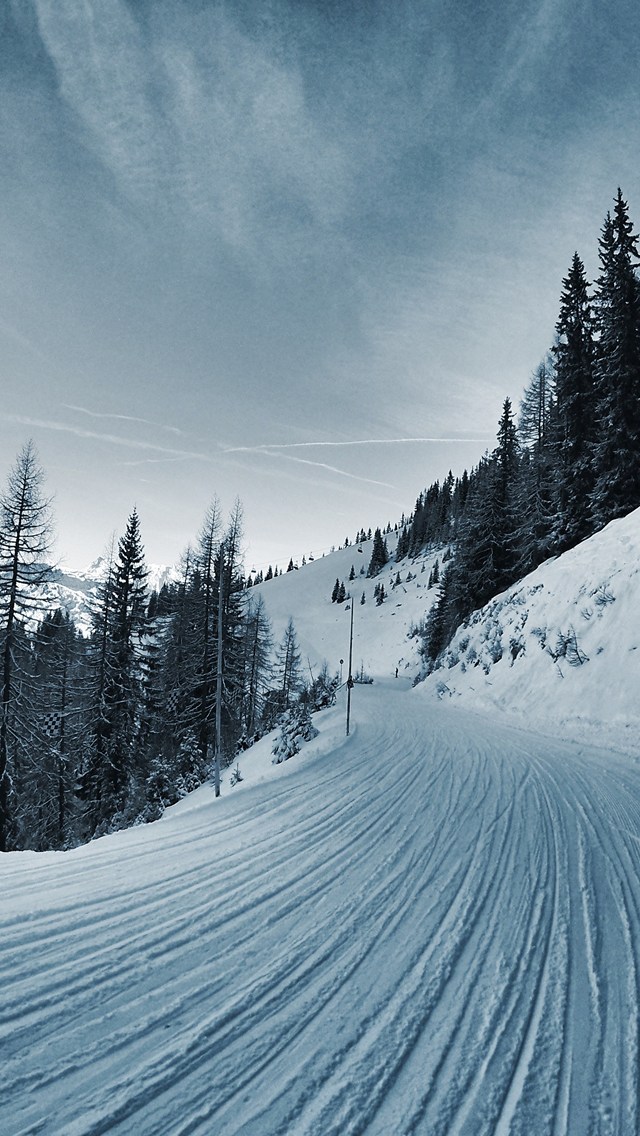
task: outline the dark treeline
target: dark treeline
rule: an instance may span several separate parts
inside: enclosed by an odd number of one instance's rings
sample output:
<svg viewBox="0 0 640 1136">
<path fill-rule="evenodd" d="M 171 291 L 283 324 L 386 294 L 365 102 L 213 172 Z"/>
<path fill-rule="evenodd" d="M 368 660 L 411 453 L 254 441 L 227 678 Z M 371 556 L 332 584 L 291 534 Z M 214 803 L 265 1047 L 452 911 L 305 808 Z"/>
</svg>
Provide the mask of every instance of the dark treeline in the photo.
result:
<svg viewBox="0 0 640 1136">
<path fill-rule="evenodd" d="M 424 627 L 424 653 L 427 669 L 432 668 L 458 626 L 476 609 L 552 555 L 565 551 L 612 520 L 640 506 L 640 282 L 638 278 L 638 243 L 622 193 L 618 191 L 613 212 L 605 218 L 599 243 L 600 273 L 593 287 L 587 281 L 583 264 L 576 252 L 562 287 L 555 342 L 526 387 L 517 420 L 509 398 L 505 399 L 497 433 L 497 445 L 471 473 L 433 485 L 419 497 L 412 518 L 400 532 L 397 559 L 416 553 L 430 543 L 449 543 L 454 552 L 439 580 L 439 595 Z"/>
<path fill-rule="evenodd" d="M 117 828 L 152 819 L 211 774 L 214 752 L 223 768 L 302 699 L 314 709 L 328 702 L 335 684 L 325 668 L 305 684 L 293 622 L 275 648 L 262 597 L 246 587 L 241 565 L 242 517 L 239 502 L 225 523 L 217 500 L 210 506 L 194 545 L 185 553 L 179 581 L 149 594 L 139 516 L 134 508 L 122 536 L 109 552 L 107 571 L 94 597 L 91 634 L 81 635 L 68 615 L 57 609 L 40 619 L 51 529 L 48 503 L 42 494 L 42 474 L 31 442 L 19 454 L 0 502 L 0 648 L 3 666 L 0 713 L 0 850 L 65 848 Z"/>
</svg>

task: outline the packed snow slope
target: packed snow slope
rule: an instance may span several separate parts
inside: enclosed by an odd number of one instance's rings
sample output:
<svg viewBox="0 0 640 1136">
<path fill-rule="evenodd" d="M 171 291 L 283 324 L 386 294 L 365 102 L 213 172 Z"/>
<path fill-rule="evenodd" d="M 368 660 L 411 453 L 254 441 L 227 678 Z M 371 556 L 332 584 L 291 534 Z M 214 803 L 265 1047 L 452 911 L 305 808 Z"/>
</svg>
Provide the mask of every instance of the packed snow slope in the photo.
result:
<svg viewBox="0 0 640 1136">
<path fill-rule="evenodd" d="M 636 757 L 620 748 L 636 685 L 638 514 L 631 515 L 512 589 L 465 631 L 446 668 L 412 690 L 419 660 L 406 629 L 423 615 L 435 593 L 425 583 L 433 555 L 383 571 L 386 591 L 400 569 L 402 581 L 379 608 L 372 601 L 373 582 L 357 578 L 354 591 L 354 670 L 362 664 L 376 680 L 353 691 L 351 736 L 344 737 L 344 698 L 315 718 L 320 735 L 282 766 L 271 764 L 271 737 L 260 742 L 241 759 L 242 782 L 232 788 L 227 774 L 218 801 L 207 785 L 169 810 L 161 820 L 66 853 L 11 853 L 0 858 L 0 1132 L 5 1136 L 131 1136 L 510 1136 L 629 1136 L 640 1131 L 640 771 Z M 359 554 L 353 546 L 261 586 L 277 637 L 293 615 L 306 665 L 315 669 L 325 657 L 333 670 L 348 656 L 350 610 L 329 600 L 336 576 L 344 580 Z M 617 723 L 616 747 L 601 747 L 516 727 L 495 707 L 535 705 L 536 715 L 561 713 L 564 690 L 572 721 Z M 519 634 L 524 647 L 504 649 Z"/>
<path fill-rule="evenodd" d="M 353 733 L 344 738 L 344 704 L 319 715 L 320 735 L 288 763 L 272 768 L 266 738 L 243 761 L 244 782 L 215 800 L 206 786 L 155 822 L 69 853 L 8 853 L 0 863 L 3 902 L 0 913 L 0 1129 L 5 1136 L 32 1134 L 150 1136 L 348 1136 L 352 1134 L 451 1136 L 635 1133 L 639 1130 L 640 794 L 637 768 L 620 755 L 556 742 L 415 696 L 407 680 L 388 680 L 356 690 Z"/>
</svg>

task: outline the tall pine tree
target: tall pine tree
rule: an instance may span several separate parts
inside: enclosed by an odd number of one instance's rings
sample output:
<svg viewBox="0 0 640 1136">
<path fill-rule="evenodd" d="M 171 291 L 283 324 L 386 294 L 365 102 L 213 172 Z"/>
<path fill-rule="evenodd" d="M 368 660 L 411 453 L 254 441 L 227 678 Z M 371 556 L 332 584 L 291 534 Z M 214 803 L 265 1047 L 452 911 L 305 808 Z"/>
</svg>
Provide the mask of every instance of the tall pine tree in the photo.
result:
<svg viewBox="0 0 640 1136">
<path fill-rule="evenodd" d="M 595 370 L 595 390 L 597 405 L 597 435 L 593 450 L 594 486 L 590 497 L 595 529 L 640 505 L 640 284 L 636 271 L 638 260 L 638 236 L 634 234 L 626 203 L 618 189 L 613 216 L 607 214 L 600 241 L 601 272 L 596 293 L 595 312 L 598 335 Z"/>
<path fill-rule="evenodd" d="M 90 828 L 107 827 L 117 814 L 124 814 L 129 806 L 135 807 L 136 790 L 145 779 L 140 738 L 144 704 L 144 639 L 147 626 L 147 576 L 138 515 L 135 507 L 128 520 L 125 533 L 118 543 L 117 558 L 110 564 L 94 619 L 94 730 L 95 748 L 84 779 L 84 793 L 89 796 Z"/>
<path fill-rule="evenodd" d="M 593 486 L 592 454 L 596 436 L 596 412 L 594 386 L 595 347 L 594 342 L 594 323 L 589 294 L 589 286 L 582 261 L 576 251 L 567 277 L 563 280 L 559 316 L 556 324 L 557 342 L 553 349 L 556 370 L 559 533 L 561 547 L 570 547 L 589 533 L 591 526 L 589 514 L 589 499 Z"/>
</svg>

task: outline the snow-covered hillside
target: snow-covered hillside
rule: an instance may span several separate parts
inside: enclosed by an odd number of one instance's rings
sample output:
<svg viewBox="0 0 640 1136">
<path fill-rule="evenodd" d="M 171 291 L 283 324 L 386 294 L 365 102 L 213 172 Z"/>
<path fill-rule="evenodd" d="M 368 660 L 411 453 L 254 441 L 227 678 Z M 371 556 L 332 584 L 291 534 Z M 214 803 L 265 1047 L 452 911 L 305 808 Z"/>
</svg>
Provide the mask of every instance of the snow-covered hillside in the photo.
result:
<svg viewBox="0 0 640 1136">
<path fill-rule="evenodd" d="M 450 698 L 452 702 L 495 714 L 498 710 L 523 722 L 569 736 L 613 744 L 640 755 L 640 510 L 636 510 L 556 559 L 552 559 L 476 613 L 456 635 L 441 667 L 416 688 L 417 698 Z M 421 623 L 436 598 L 436 589 L 427 589 L 429 574 L 436 558 L 442 563 L 443 548 L 390 564 L 372 581 L 359 574 L 360 567 L 369 563 L 372 542 L 366 542 L 360 554 L 354 545 L 260 586 L 278 640 L 289 617 L 293 617 L 304 659 L 314 668 L 324 659 L 337 671 L 340 658 L 348 659 L 350 604 L 331 604 L 330 595 L 337 576 L 354 594 L 354 671 L 361 667 L 375 678 L 394 674 L 397 665 L 401 674 L 413 679 L 420 673 L 419 640 L 409 632 Z M 380 607 L 375 604 L 373 588 L 382 581 L 388 597 Z M 353 564 L 358 575 L 351 585 L 347 578 Z M 387 537 L 392 554 L 396 538 Z M 392 587 L 399 571 L 402 584 Z M 366 603 L 359 603 L 364 590 Z"/>
<path fill-rule="evenodd" d="M 419 672 L 418 639 L 409 637 L 410 629 L 418 625 L 433 602 L 435 591 L 427 588 L 430 569 L 443 550 L 395 563 L 396 534 L 391 533 L 386 538 L 391 561 L 374 580 L 365 577 L 372 553 L 372 540 L 341 549 L 258 586 L 253 591 L 262 595 L 273 626 L 275 643 L 281 639 L 289 618 L 293 618 L 303 663 L 314 672 L 326 660 L 332 673 L 340 671 L 340 659 L 344 659 L 343 674 L 348 661 L 351 612 L 351 598 L 340 604 L 330 602 L 336 579 L 343 581 L 354 602 L 353 665 L 354 673 L 362 668 L 373 678 L 393 675 L 397 666 L 400 674 L 413 679 Z M 383 584 L 386 597 L 381 606 L 375 602 L 374 587 Z M 348 578 L 353 566 L 356 576 L 351 583 Z M 398 572 L 402 582 L 394 587 Z"/>
<path fill-rule="evenodd" d="M 466 627 L 459 629 L 445 657 L 444 667 L 433 673 L 422 687 L 423 692 L 484 710 L 503 710 L 540 727 L 598 740 L 640 753 L 640 510 L 635 510 L 555 560 L 551 560 L 474 614 Z"/>
</svg>

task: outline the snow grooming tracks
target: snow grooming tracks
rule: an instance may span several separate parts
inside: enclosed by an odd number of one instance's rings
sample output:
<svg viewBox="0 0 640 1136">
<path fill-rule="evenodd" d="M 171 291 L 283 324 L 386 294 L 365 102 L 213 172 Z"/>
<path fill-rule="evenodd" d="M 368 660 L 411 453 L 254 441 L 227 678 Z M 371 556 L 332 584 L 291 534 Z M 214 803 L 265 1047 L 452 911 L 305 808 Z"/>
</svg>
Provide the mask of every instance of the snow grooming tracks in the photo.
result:
<svg viewBox="0 0 640 1136">
<path fill-rule="evenodd" d="M 195 806 L 148 826 L 64 855 L 15 854 L 0 861 L 4 902 L 0 914 L 0 1038 L 0 1129 L 4 1136 L 99 1136 L 358 1136 L 583 1136 L 587 1133 L 628 1136 L 638 1130 L 638 949 L 640 930 L 640 788 L 637 768 L 618 755 L 559 743 L 423 700 L 383 683 L 359 690 L 353 736 L 336 750 L 300 760 L 262 785 Z M 320 719 L 334 730 L 338 710 Z"/>
</svg>

